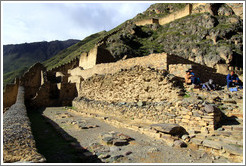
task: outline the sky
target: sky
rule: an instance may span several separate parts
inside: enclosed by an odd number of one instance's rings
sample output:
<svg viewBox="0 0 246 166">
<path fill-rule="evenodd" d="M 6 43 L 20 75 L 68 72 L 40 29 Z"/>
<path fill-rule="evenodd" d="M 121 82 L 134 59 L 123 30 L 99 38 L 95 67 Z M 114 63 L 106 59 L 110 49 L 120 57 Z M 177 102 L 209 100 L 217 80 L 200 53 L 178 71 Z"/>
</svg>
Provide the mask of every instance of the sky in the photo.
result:
<svg viewBox="0 0 246 166">
<path fill-rule="evenodd" d="M 61 2 L 57 3 L 31 3 L 21 2 L 23 3 L 14 2 L 10 3 L 6 2 L 2 2 L 2 10 L 1 28 L 2 44 L 18 44 L 28 42 L 26 43 L 41 41 L 66 40 L 69 39 L 77 39 L 81 40 L 90 35 L 104 30 L 108 31 L 129 19 L 146 10 L 152 3 L 141 2 L 143 3 L 138 2 L 132 3 L 131 2 L 111 3 L 102 2 L 98 3 L 67 3 Z"/>
</svg>

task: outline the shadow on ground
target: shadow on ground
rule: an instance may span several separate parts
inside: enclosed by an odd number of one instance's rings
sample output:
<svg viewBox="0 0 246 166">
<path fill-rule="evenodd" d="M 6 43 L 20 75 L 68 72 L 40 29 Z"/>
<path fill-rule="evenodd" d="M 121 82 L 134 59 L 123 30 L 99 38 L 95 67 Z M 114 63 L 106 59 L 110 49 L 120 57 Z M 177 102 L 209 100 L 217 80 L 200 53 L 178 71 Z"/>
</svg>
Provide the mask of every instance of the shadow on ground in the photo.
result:
<svg viewBox="0 0 246 166">
<path fill-rule="evenodd" d="M 36 142 L 36 146 L 39 153 L 43 155 L 46 159 L 48 163 L 99 163 L 103 162 L 95 155 L 92 155 L 88 150 L 80 146 L 79 142 L 74 138 L 67 133 L 56 123 L 50 119 L 42 115 L 42 113 L 46 108 L 40 108 L 35 110 L 28 109 L 28 115 L 31 122 L 31 126 L 33 135 Z"/>
</svg>

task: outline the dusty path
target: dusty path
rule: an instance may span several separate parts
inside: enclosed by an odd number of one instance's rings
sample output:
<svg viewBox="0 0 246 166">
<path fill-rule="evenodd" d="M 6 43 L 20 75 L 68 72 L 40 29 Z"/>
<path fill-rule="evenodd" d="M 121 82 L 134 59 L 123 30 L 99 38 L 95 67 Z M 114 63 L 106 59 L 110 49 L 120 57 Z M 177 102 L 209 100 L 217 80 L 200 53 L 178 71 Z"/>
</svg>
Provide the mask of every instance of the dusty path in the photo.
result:
<svg viewBox="0 0 246 166">
<path fill-rule="evenodd" d="M 94 154 L 100 158 L 102 162 L 146 163 L 213 163 L 228 163 L 227 159 L 220 157 L 220 158 L 209 155 L 202 151 L 196 151 L 186 148 L 176 148 L 170 147 L 164 143 L 149 137 L 138 132 L 134 131 L 124 128 L 117 128 L 104 122 L 104 121 L 93 118 L 86 117 L 82 117 L 80 113 L 72 112 L 67 110 L 62 107 L 50 107 L 43 110 L 43 115 L 47 117 L 57 124 L 68 134 L 77 140 L 80 144 L 80 146 L 89 150 Z M 110 142 L 113 138 L 116 139 L 116 135 L 121 135 L 125 136 L 126 135 L 131 138 L 127 141 L 118 138 L 114 143 Z M 93 155 L 85 151 L 84 155 L 88 156 Z"/>
</svg>

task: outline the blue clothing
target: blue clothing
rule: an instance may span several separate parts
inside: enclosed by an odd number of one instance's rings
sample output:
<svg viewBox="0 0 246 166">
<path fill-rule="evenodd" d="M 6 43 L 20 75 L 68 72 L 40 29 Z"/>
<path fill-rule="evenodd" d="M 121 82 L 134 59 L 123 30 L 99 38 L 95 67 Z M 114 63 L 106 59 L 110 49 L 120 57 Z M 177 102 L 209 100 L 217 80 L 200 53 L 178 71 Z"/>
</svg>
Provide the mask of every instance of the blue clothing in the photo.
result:
<svg viewBox="0 0 246 166">
<path fill-rule="evenodd" d="M 226 78 L 227 82 L 227 88 L 231 87 L 229 86 L 233 86 L 237 85 L 241 86 L 240 80 L 239 79 L 237 75 L 235 73 L 234 75 L 228 74 Z M 238 82 L 233 82 L 233 80 L 236 80 Z"/>
<path fill-rule="evenodd" d="M 200 85 L 200 79 L 196 77 L 192 76 L 194 77 L 191 77 L 191 80 L 192 84 L 198 85 L 199 83 Z"/>
</svg>

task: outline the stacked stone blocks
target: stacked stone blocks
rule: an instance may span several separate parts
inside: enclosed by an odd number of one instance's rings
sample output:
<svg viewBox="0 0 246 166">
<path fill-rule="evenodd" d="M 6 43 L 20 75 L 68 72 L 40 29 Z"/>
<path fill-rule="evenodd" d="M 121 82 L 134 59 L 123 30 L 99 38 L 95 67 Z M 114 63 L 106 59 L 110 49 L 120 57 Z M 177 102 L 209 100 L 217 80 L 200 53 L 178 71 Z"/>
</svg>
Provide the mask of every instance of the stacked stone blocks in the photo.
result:
<svg viewBox="0 0 246 166">
<path fill-rule="evenodd" d="M 24 104 L 24 88 L 20 86 L 18 89 L 18 93 L 16 103 L 10 107 L 8 111 L 4 113 L 3 120 L 3 160 L 5 163 L 12 162 L 45 162 L 45 158 L 37 152 L 37 151 L 34 138 L 31 131 L 31 125 L 28 116 L 27 118 L 27 113 L 26 108 Z"/>
</svg>

